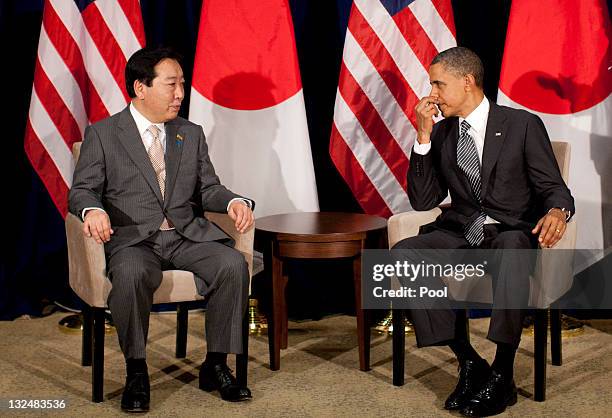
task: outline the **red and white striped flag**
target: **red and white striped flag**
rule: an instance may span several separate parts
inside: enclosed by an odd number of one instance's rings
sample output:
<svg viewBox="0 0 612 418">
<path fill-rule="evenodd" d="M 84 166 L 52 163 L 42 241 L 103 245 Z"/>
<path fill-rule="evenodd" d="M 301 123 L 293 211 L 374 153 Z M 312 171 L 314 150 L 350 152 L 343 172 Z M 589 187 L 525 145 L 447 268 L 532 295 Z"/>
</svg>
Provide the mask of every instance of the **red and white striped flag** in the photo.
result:
<svg viewBox="0 0 612 418">
<path fill-rule="evenodd" d="M 430 93 L 428 66 L 437 53 L 456 45 L 454 22 L 450 0 L 354 0 L 346 35 L 330 142 L 331 158 L 365 212 L 388 217 L 411 209 L 406 191 L 409 157 L 416 135 L 416 117 L 413 110 L 418 100 Z"/>
<path fill-rule="evenodd" d="M 146 44 L 139 0 L 101 0 L 95 1 L 45 0 L 29 113 L 25 136 L 25 151 L 61 214 L 65 216 L 67 212 L 67 195 L 71 185 L 74 166 L 71 150 L 73 143 L 82 140 L 86 126 L 121 110 L 125 107 L 129 99 L 125 89 L 124 70 L 128 58 Z"/>
</svg>

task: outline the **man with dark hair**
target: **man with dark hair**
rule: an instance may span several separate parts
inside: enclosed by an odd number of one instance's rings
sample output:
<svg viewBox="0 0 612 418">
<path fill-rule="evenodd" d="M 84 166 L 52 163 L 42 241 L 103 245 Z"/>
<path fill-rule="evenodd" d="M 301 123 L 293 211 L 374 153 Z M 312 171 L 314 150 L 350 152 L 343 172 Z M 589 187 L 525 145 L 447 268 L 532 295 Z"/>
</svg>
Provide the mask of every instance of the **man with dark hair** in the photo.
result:
<svg viewBox="0 0 612 418">
<path fill-rule="evenodd" d="M 400 241 L 394 248 L 405 249 L 528 249 L 553 246 L 564 234 L 566 225 L 574 210 L 573 199 L 560 174 L 545 127 L 536 115 L 490 103 L 483 93 L 483 66 L 478 56 L 467 48 L 457 47 L 440 53 L 431 63 L 429 73 L 432 89 L 430 95 L 421 99 L 415 107 L 418 129 L 417 138 L 410 158 L 408 196 L 414 210 L 428 210 L 438 206 L 450 192 L 451 204 L 434 223 L 423 228 L 420 235 Z M 521 309 L 495 309 L 496 303 L 507 298 L 522 299 L 526 305 L 529 293 L 529 263 L 519 263 L 510 269 L 502 267 L 497 275 L 488 338 L 497 344 L 495 359 L 491 367 L 471 346 L 462 324 L 466 312 L 447 309 L 411 311 L 419 346 L 448 345 L 458 358 L 460 369 L 458 385 L 445 402 L 445 409 L 458 410 L 465 416 L 485 416 L 498 414 L 517 401 L 517 393 L 513 378 L 514 357 L 521 338 L 523 313 Z M 446 118 L 433 125 L 433 117 L 440 113 Z"/>
<path fill-rule="evenodd" d="M 240 232 L 246 231 L 253 223 L 254 202 L 233 193 L 221 185 L 210 160 L 202 128 L 177 116 L 185 93 L 183 73 L 176 54 L 167 49 L 145 48 L 134 53 L 127 63 L 125 78 L 131 102 L 124 110 L 87 128 L 69 196 L 69 210 L 83 219 L 83 233 L 105 246 L 108 276 L 113 284 L 108 300 L 127 367 L 127 378 L 121 402 L 121 408 L 132 413 L 149 410 L 149 380 L 146 361 L 146 344 L 153 294 L 161 283 L 163 270 L 178 269 L 194 272 L 199 293 L 207 298 L 206 335 L 208 352 L 199 373 L 199 387 L 205 390 L 219 390 L 223 400 L 239 401 L 251 398 L 250 389 L 239 385 L 226 364 L 227 353 L 242 353 L 242 323 L 246 311 L 249 286 L 248 268 L 244 257 L 232 247 L 233 242 L 224 232 L 204 218 L 201 211 L 227 212 Z"/>
<path fill-rule="evenodd" d="M 474 78 L 474 84 L 481 89 L 483 89 L 484 75 L 484 70 L 482 62 L 478 56 L 472 51 L 467 48 L 461 47 L 454 48 L 451 48 L 441 52 L 432 60 L 430 66 L 441 63 L 441 64 L 445 64 L 445 69 L 457 77 L 462 77 L 468 74 L 472 74 Z"/>
<path fill-rule="evenodd" d="M 156 76 L 155 67 L 161 60 L 170 59 L 175 61 L 181 65 L 181 57 L 177 52 L 169 48 L 160 47 L 155 49 L 149 48 L 145 48 L 132 55 L 126 64 L 125 73 L 126 90 L 130 98 L 135 98 L 137 95 L 135 89 L 134 82 L 138 80 L 148 87 L 150 87 L 153 80 Z"/>
</svg>

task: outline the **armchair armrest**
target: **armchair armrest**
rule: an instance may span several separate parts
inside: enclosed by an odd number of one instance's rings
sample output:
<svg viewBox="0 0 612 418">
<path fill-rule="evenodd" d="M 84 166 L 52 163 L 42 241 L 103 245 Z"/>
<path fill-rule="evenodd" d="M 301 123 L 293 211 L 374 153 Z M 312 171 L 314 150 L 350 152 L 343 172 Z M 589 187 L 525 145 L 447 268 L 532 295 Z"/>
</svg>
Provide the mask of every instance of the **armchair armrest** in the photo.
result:
<svg viewBox="0 0 612 418">
<path fill-rule="evenodd" d="M 230 218 L 228 214 L 224 213 L 206 212 L 205 217 L 210 221 L 214 223 L 233 239 L 235 242 L 235 248 L 244 255 L 248 265 L 249 271 L 249 275 L 252 276 L 253 266 L 253 256 L 254 234 L 255 229 L 254 224 L 244 233 L 240 233 L 236 230 L 234 221 Z"/>
<path fill-rule="evenodd" d="M 421 226 L 432 222 L 441 214 L 441 209 L 437 207 L 427 211 L 413 211 L 397 214 L 388 219 L 388 228 L 389 248 L 391 248 L 400 241 L 404 239 L 418 235 L 419 229 Z"/>
<path fill-rule="evenodd" d="M 106 275 L 106 262 L 103 244 L 98 244 L 93 238 L 87 237 L 83 234 L 83 222 L 73 214 L 69 213 L 66 218 L 65 224 L 68 250 L 69 268 L 69 282 L 72 289 L 84 302 L 93 307 L 106 307 L 106 300 L 112 286 Z"/>
</svg>

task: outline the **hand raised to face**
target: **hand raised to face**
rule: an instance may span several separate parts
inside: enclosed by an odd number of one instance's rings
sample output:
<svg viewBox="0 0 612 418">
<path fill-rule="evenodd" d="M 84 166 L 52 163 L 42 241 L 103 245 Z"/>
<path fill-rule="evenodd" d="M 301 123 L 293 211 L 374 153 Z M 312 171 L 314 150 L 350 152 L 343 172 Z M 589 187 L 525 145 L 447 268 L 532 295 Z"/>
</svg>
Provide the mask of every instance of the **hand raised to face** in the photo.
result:
<svg viewBox="0 0 612 418">
<path fill-rule="evenodd" d="M 422 144 L 430 142 L 430 136 L 434 125 L 433 117 L 439 115 L 439 110 L 436 105 L 438 102 L 438 97 L 434 96 L 426 96 L 419 101 L 415 107 L 415 111 L 417 120 L 417 139 L 420 144 Z"/>
</svg>

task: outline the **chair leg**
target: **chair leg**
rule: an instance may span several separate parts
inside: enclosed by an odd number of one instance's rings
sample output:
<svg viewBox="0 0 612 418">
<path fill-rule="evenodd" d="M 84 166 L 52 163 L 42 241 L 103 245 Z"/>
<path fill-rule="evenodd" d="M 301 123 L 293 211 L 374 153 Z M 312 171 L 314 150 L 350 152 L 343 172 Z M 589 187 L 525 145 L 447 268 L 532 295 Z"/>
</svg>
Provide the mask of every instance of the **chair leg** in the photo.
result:
<svg viewBox="0 0 612 418">
<path fill-rule="evenodd" d="M 89 305 L 85 305 L 82 310 L 81 314 L 82 320 L 82 366 L 91 366 L 92 362 L 92 353 L 93 335 L 92 331 L 93 325 L 93 320 L 92 309 Z"/>
<path fill-rule="evenodd" d="M 405 370 L 405 343 L 404 320 L 404 311 L 400 309 L 392 309 L 393 340 L 392 347 L 393 371 L 393 385 L 398 386 L 402 386 L 405 382 L 404 378 Z"/>
<path fill-rule="evenodd" d="M 357 327 L 359 359 L 360 371 L 366 371 L 370 370 L 370 344 L 371 340 L 369 318 L 369 313 L 367 309 L 362 309 L 361 296 L 361 255 L 360 255 L 353 259 L 353 275 L 355 298 L 355 306 Z"/>
<path fill-rule="evenodd" d="M 534 401 L 543 402 L 546 396 L 546 374 L 547 352 L 548 316 L 548 309 L 537 309 L 535 313 L 534 330 Z"/>
<path fill-rule="evenodd" d="M 562 366 L 562 337 L 561 330 L 562 332 L 561 319 L 561 310 L 559 309 L 552 308 L 549 310 L 550 314 L 550 321 L 551 343 L 551 356 L 552 364 L 556 366 Z"/>
<path fill-rule="evenodd" d="M 188 307 L 187 303 L 183 302 L 181 303 L 177 303 L 177 316 L 176 335 L 176 339 L 175 358 L 185 358 L 186 356 L 187 335 L 188 325 Z"/>
<path fill-rule="evenodd" d="M 272 273 L 272 305 L 271 314 L 269 318 L 268 334 L 270 361 L 270 369 L 274 371 L 279 370 L 280 366 L 280 352 L 282 344 L 282 339 L 283 333 L 282 328 L 284 325 L 283 314 L 282 312 L 286 304 L 283 300 L 285 298 L 283 282 L 283 261 L 278 257 L 272 255 L 272 249 L 269 257 Z"/>
<path fill-rule="evenodd" d="M 93 353 L 92 376 L 92 398 L 93 402 L 103 402 L 103 390 L 104 368 L 104 347 L 105 325 L 105 310 L 102 308 L 93 308 Z"/>
<path fill-rule="evenodd" d="M 242 328 L 243 350 L 242 354 L 237 354 L 236 357 L 236 375 L 238 384 L 246 387 L 248 382 L 248 375 L 249 339 L 249 330 L 248 309 L 245 313 L 243 320 Z"/>
</svg>

